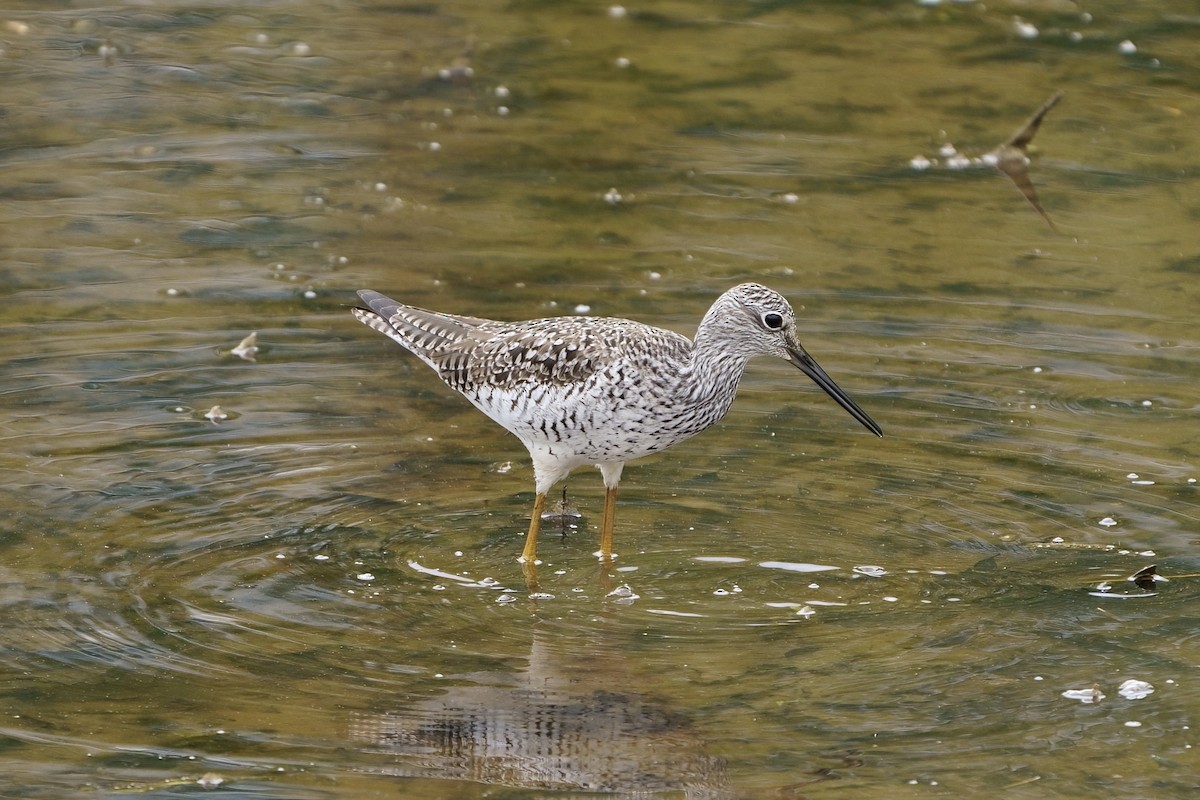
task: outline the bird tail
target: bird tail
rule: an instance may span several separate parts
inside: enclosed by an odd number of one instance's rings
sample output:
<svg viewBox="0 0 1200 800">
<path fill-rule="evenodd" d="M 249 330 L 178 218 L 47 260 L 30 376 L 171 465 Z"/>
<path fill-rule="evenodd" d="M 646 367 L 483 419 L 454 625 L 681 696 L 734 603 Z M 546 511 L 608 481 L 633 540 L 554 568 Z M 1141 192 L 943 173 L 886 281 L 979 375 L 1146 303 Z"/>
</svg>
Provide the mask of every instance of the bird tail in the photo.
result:
<svg viewBox="0 0 1200 800">
<path fill-rule="evenodd" d="M 403 304 L 372 290 L 361 290 L 357 293 L 368 308 L 356 308 L 351 311 L 360 322 L 392 339 L 416 355 L 436 370 L 438 358 L 463 339 L 472 337 L 473 332 L 490 321 L 475 318 L 444 314 Z"/>
</svg>

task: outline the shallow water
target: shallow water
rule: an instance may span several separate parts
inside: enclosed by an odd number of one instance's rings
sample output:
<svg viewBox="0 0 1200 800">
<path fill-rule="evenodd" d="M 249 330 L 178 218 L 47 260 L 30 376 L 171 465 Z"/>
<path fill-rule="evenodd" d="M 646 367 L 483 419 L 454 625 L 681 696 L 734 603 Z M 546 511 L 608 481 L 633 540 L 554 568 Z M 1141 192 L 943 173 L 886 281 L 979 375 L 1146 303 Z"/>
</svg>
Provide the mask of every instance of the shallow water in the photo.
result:
<svg viewBox="0 0 1200 800">
<path fill-rule="evenodd" d="M 658 3 L 614 15 L 604 4 L 150 3 L 124 8 L 32 4 L 0 13 L 2 450 L 0 795 L 15 797 L 175 797 L 206 786 L 244 797 L 569 797 L 595 791 L 689 797 L 1180 796 L 1196 790 L 1198 530 L 1196 273 L 1200 18 L 1191 3 Z M 532 500 L 532 473 L 520 445 L 447 390 L 420 363 L 349 317 L 355 288 L 368 287 L 430 307 L 508 319 L 567 313 L 626 316 L 689 333 L 717 293 L 741 280 L 764 281 L 794 300 L 805 346 L 887 432 L 877 441 L 786 364 L 755 362 L 727 419 L 703 436 L 626 469 L 617 521 L 617 566 L 601 571 L 592 555 L 603 492 L 597 475 L 581 471 L 565 485 L 580 527 L 545 524 L 538 596 L 531 598 L 516 560 Z M 991 168 L 946 169 L 946 144 L 974 157 L 996 146 L 1057 89 L 1066 93 L 1037 134 L 1030 174 L 1058 234 Z M 1152 562 L 1170 579 L 1148 594 L 1124 579 Z M 1155 693 L 1131 700 L 1117 691 L 1129 677 L 1151 682 Z M 253 330 L 261 347 L 254 362 L 231 352 Z M 1097 686 L 1099 704 L 1061 696 Z"/>
</svg>

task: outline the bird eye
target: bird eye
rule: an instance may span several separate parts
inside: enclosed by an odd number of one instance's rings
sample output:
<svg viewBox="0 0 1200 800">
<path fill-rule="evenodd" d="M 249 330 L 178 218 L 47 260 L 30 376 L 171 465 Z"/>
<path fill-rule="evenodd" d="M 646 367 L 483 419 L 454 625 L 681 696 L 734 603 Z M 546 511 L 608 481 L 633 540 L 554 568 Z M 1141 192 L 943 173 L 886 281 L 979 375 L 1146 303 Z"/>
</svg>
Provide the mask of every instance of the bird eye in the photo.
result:
<svg viewBox="0 0 1200 800">
<path fill-rule="evenodd" d="M 769 313 L 763 316 L 763 324 L 768 328 L 777 330 L 783 327 L 783 317 L 776 313 Z"/>
</svg>

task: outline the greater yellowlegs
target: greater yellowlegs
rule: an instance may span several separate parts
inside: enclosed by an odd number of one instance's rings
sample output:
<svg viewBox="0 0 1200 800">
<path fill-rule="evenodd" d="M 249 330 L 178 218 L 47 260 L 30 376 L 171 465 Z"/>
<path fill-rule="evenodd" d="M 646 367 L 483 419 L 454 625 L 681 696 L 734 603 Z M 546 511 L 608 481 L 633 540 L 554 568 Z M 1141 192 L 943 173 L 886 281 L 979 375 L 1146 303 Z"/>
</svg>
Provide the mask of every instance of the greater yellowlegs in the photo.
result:
<svg viewBox="0 0 1200 800">
<path fill-rule="evenodd" d="M 530 453 L 535 473 L 535 501 L 521 561 L 534 564 L 540 523 L 548 491 L 577 467 L 593 463 L 600 469 L 606 489 L 600 536 L 600 557 L 610 559 L 617 488 L 625 461 L 666 449 L 695 435 L 721 419 L 729 409 L 749 358 L 760 355 L 774 355 L 795 365 L 869 430 L 882 437 L 881 428 L 841 390 L 800 344 L 796 334 L 794 312 L 785 297 L 764 286 L 748 282 L 729 289 L 717 299 L 702 319 L 693 341 L 676 333 L 625 319 L 577 316 L 506 322 L 436 312 L 405 305 L 371 290 L 358 291 L 366 307 L 353 310 L 358 320 L 395 340 L 435 370 L 443 381 L 522 442 Z"/>
</svg>

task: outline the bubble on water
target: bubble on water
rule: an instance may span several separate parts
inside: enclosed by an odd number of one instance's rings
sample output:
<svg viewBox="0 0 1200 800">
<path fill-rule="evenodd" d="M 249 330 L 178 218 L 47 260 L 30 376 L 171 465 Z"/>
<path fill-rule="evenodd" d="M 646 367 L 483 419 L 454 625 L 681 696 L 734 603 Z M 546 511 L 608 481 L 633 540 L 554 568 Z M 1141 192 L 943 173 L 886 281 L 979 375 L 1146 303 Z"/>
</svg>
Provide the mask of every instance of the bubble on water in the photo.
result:
<svg viewBox="0 0 1200 800">
<path fill-rule="evenodd" d="M 1098 524 L 1105 527 L 1112 527 L 1118 524 L 1116 520 L 1113 517 L 1109 516 L 1098 521 Z"/>
<path fill-rule="evenodd" d="M 1137 46 L 1130 40 L 1126 39 L 1119 43 L 1118 50 L 1121 54 L 1130 55 L 1137 53 Z"/>
<path fill-rule="evenodd" d="M 356 574 L 356 579 L 362 581 L 371 581 L 375 580 L 375 576 L 369 572 L 364 572 Z"/>
<path fill-rule="evenodd" d="M 1033 24 L 1023 21 L 1019 17 L 1013 19 L 1013 29 L 1017 36 L 1024 39 L 1036 39 L 1039 35 L 1039 29 Z"/>
<path fill-rule="evenodd" d="M 881 566 L 873 565 L 857 565 L 852 568 L 852 572 L 863 575 L 873 577 L 881 577 L 888 574 L 887 570 Z"/>
<path fill-rule="evenodd" d="M 909 160 L 910 169 L 911 168 L 918 171 L 923 171 L 929 169 L 933 163 L 930 159 L 923 155 L 918 155 Z"/>
<path fill-rule="evenodd" d="M 1131 700 L 1142 699 L 1150 695 L 1155 691 L 1153 686 L 1149 683 L 1145 681 L 1136 679 L 1128 679 L 1121 683 L 1118 689 L 1118 693 L 1123 697 Z"/>
</svg>

